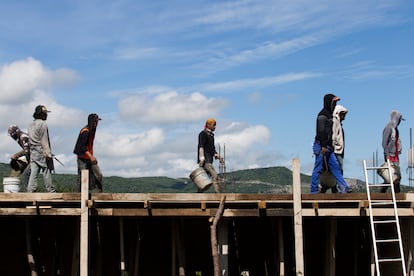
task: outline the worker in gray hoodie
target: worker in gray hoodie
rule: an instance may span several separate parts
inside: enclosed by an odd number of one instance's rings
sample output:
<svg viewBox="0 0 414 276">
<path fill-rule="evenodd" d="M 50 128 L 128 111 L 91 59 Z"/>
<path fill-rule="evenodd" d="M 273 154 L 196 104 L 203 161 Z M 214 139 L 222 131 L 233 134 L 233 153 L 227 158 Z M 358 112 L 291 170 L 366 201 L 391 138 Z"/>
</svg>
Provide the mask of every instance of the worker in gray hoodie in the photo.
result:
<svg viewBox="0 0 414 276">
<path fill-rule="evenodd" d="M 402 147 L 401 139 L 400 139 L 398 127 L 401 121 L 404 120 L 401 113 L 399 111 L 393 110 L 390 115 L 390 120 L 387 124 L 383 130 L 382 141 L 382 145 L 384 153 L 384 157 L 385 161 L 389 160 L 394 169 L 393 183 L 395 192 L 398 193 L 400 192 L 400 187 L 401 175 L 399 163 L 399 157 L 401 153 Z M 387 191 L 387 187 L 383 187 L 380 191 L 384 193 Z"/>
</svg>

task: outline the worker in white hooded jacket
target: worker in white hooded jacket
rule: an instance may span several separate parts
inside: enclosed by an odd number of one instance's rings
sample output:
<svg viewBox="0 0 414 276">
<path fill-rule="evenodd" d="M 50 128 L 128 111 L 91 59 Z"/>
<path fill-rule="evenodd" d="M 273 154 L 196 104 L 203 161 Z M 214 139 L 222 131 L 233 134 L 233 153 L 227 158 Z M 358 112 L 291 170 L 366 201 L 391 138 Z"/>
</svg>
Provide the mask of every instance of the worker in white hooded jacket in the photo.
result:
<svg viewBox="0 0 414 276">
<path fill-rule="evenodd" d="M 343 176 L 343 161 L 344 157 L 345 139 L 344 131 L 342 125 L 342 121 L 345 120 L 345 117 L 348 112 L 346 108 L 341 105 L 336 105 L 336 106 L 333 112 L 333 116 L 332 137 L 332 142 L 334 150 L 334 152 L 340 165 L 341 171 Z"/>
</svg>

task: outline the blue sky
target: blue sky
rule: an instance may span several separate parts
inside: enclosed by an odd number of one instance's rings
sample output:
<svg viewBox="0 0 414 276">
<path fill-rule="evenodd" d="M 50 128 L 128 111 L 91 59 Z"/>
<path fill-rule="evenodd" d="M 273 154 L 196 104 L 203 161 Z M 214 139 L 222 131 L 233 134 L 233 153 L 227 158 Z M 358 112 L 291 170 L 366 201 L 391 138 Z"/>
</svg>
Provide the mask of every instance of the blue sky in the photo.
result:
<svg viewBox="0 0 414 276">
<path fill-rule="evenodd" d="M 410 129 L 413 125 L 414 38 L 414 1 L 360 1 L 200 1 L 196 0 L 142 1 L 46 1 L 0 1 L 0 126 L 4 131 L 0 138 L 0 162 L 7 162 L 18 146 L 7 134 L 7 126 L 14 123 L 26 130 L 31 121 L 35 105 L 44 104 L 52 111 L 48 119 L 52 150 L 66 166 L 57 166 L 58 173 L 76 173 L 76 159 L 72 152 L 80 128 L 86 124 L 87 114 L 96 112 L 102 117 L 95 141 L 95 152 L 104 174 L 129 177 L 152 176 L 187 177 L 196 166 L 197 136 L 208 117 L 217 119 L 216 142 L 226 149 L 227 171 L 259 167 L 282 166 L 291 167 L 292 158 L 300 158 L 302 172 L 310 174 L 313 167 L 312 144 L 315 133 L 316 114 L 321 110 L 323 94 L 332 93 L 341 98 L 340 104 L 349 110 L 344 126 L 346 136 L 345 177 L 363 178 L 362 159 L 371 160 L 377 150 L 382 161 L 381 134 L 392 110 L 399 110 L 406 119 L 400 126 L 403 148 L 402 161 L 403 183 L 407 184 L 407 154 L 410 143 Z"/>
</svg>

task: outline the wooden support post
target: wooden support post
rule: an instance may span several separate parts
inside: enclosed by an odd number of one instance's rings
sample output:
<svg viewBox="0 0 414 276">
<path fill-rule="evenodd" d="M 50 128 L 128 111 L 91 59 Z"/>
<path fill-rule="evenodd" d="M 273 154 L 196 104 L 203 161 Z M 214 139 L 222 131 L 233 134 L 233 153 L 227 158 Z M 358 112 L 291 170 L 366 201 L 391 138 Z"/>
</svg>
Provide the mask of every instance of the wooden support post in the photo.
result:
<svg viewBox="0 0 414 276">
<path fill-rule="evenodd" d="M 126 274 L 125 258 L 124 245 L 124 224 L 123 217 L 120 217 L 119 220 L 120 241 L 120 264 L 121 276 L 125 276 Z"/>
<path fill-rule="evenodd" d="M 221 276 L 228 276 L 229 274 L 228 261 L 228 253 L 229 248 L 228 235 L 228 222 L 224 219 L 220 224 L 218 228 L 218 241 L 220 249 L 220 254 L 219 258 L 220 260 Z"/>
<path fill-rule="evenodd" d="M 219 207 L 213 220 L 211 221 L 213 222 L 211 226 L 210 225 L 211 235 L 211 241 L 212 253 L 214 268 L 214 276 L 220 276 L 221 271 L 220 270 L 219 254 L 218 250 L 217 233 L 217 225 L 221 217 L 224 210 L 224 205 L 226 197 L 224 194 L 221 199 Z"/>
<path fill-rule="evenodd" d="M 337 227 L 337 223 L 336 218 L 330 218 L 328 222 L 324 226 L 325 228 L 323 232 L 328 234 L 327 235 L 327 241 L 325 244 L 325 260 L 327 260 L 327 264 L 325 267 L 325 275 L 336 275 L 336 245 Z"/>
<path fill-rule="evenodd" d="M 177 228 L 176 218 L 172 218 L 172 223 L 171 230 L 172 228 L 171 235 L 171 254 L 172 258 L 171 263 L 171 276 L 175 276 L 177 275 L 176 271 L 177 263 L 177 250 L 178 252 L 177 243 Z"/>
<path fill-rule="evenodd" d="M 182 220 L 180 220 L 177 226 L 177 230 L 178 230 L 177 234 L 178 240 L 178 256 L 179 272 L 178 276 L 185 276 L 186 274 L 185 266 L 186 267 L 185 249 L 182 230 L 183 225 Z"/>
<path fill-rule="evenodd" d="M 407 259 L 407 273 L 409 276 L 413 276 L 414 274 L 413 252 L 414 248 L 413 247 L 413 242 L 409 242 L 414 238 L 414 227 L 413 223 L 414 223 L 411 218 L 407 218 L 407 222 L 408 230 L 407 228 L 408 236 L 406 240 L 407 247 L 407 251 L 409 252 Z"/>
<path fill-rule="evenodd" d="M 301 193 L 300 165 L 300 161 L 296 158 L 292 160 L 293 185 L 293 190 L 294 212 L 294 223 L 295 245 L 295 251 L 296 271 L 296 275 L 304 275 L 304 267 L 303 244 L 303 232 L 302 225 L 303 227 L 302 216 Z"/>
<path fill-rule="evenodd" d="M 72 255 L 71 274 L 69 275 L 74 276 L 79 276 L 79 271 L 80 263 L 79 259 L 80 249 L 80 235 L 79 231 L 75 231 L 75 235 L 73 244 L 74 244 L 72 251 Z M 76 221 L 76 226 L 75 226 L 77 230 L 80 230 L 80 225 L 79 221 Z"/>
<path fill-rule="evenodd" d="M 186 263 L 185 256 L 185 251 L 183 237 L 181 229 L 182 224 L 181 220 L 177 220 L 176 218 L 173 218 L 172 225 L 172 276 L 175 276 L 177 273 L 177 263 L 178 265 L 178 275 L 181 276 L 185 276 L 185 267 Z"/>
<path fill-rule="evenodd" d="M 139 221 L 137 224 L 137 234 L 135 251 L 134 266 L 134 273 L 130 275 L 137 276 L 139 275 L 139 266 L 141 242 L 141 237 L 139 225 Z"/>
<path fill-rule="evenodd" d="M 81 215 L 80 222 L 81 220 L 80 227 L 80 276 L 88 276 L 88 252 L 89 248 L 88 244 L 89 240 L 88 234 L 89 230 L 89 211 L 88 207 L 89 191 L 89 170 L 81 170 Z"/>
<path fill-rule="evenodd" d="M 284 276 L 285 274 L 285 263 L 284 248 L 283 229 L 283 220 L 280 216 L 277 221 L 278 231 L 278 239 L 279 257 L 279 276 Z"/>
<path fill-rule="evenodd" d="M 32 244 L 31 234 L 30 221 L 28 218 L 25 222 L 26 238 L 27 258 L 31 273 L 31 276 L 37 276 L 37 270 L 34 257 L 33 255 Z"/>
</svg>

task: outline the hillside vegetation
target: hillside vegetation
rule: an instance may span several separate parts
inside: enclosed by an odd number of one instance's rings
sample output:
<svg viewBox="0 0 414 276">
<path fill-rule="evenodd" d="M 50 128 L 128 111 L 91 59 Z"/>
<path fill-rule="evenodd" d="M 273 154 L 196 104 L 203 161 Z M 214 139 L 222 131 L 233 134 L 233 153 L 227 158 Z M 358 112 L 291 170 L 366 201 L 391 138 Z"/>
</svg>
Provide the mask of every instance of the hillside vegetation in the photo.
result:
<svg viewBox="0 0 414 276">
<path fill-rule="evenodd" d="M 284 167 L 271 167 L 269 168 L 263 168 L 243 170 L 230 172 L 225 175 L 226 184 L 224 188 L 226 193 L 291 193 L 292 185 L 292 172 L 288 169 Z M 113 176 L 109 177 L 104 177 L 103 184 L 103 188 L 104 192 L 113 193 L 192 193 L 197 192 L 196 186 L 189 178 L 172 178 L 160 176 L 128 178 Z M 76 192 L 77 175 L 73 174 L 58 174 L 53 174 L 53 182 L 59 192 Z M 0 177 L 2 178 L 9 175 L 10 169 L 9 164 L 0 163 Z M 302 175 L 301 179 L 303 183 L 309 183 L 311 178 L 307 175 Z M 39 177 L 39 191 L 44 192 L 45 190 L 43 184 L 42 177 Z M 308 188 L 309 184 L 304 184 L 304 190 Z M 212 187 L 206 193 L 214 192 Z"/>
<path fill-rule="evenodd" d="M 292 171 L 285 167 L 269 167 L 265 168 L 249 169 L 230 172 L 226 173 L 224 177 L 225 179 L 224 192 L 229 193 L 292 193 Z M 193 193 L 197 192 L 197 186 L 188 178 L 171 178 L 163 176 L 126 178 L 115 176 L 104 177 L 103 184 L 103 192 L 114 193 Z M 53 183 L 59 192 L 76 192 L 77 174 L 53 174 Z M 355 179 L 347 179 L 349 184 L 351 184 L 355 192 L 365 192 L 365 182 Z M 310 175 L 301 174 L 302 190 L 303 193 L 309 193 L 310 183 Z M 0 177 L 2 178 L 9 175 L 10 169 L 9 164 L 0 163 Z M 41 175 L 39 178 L 39 192 L 45 192 Z M 401 185 L 402 192 L 406 192 L 411 191 L 411 187 Z M 212 187 L 205 193 L 213 193 L 214 189 Z M 0 190 L 3 191 L 2 184 Z"/>
</svg>

